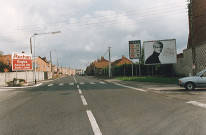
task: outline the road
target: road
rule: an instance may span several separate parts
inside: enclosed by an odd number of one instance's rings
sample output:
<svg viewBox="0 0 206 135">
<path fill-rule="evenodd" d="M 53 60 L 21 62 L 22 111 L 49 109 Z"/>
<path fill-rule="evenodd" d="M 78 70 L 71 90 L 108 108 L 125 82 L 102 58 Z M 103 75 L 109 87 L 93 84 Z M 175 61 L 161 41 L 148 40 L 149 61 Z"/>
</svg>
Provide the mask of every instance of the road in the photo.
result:
<svg viewBox="0 0 206 135">
<path fill-rule="evenodd" d="M 202 135 L 206 134 L 206 109 L 205 104 L 195 104 L 194 102 L 190 102 L 193 96 L 197 99 L 197 94 L 192 94 L 180 89 L 173 93 L 166 89 L 158 92 L 156 86 L 153 91 L 149 91 L 148 85 L 139 85 L 119 83 L 109 83 L 93 77 L 75 76 L 66 76 L 49 82 L 45 82 L 43 85 L 36 87 L 16 90 L 14 95 L 0 101 L 0 134 L 3 135 L 94 135 L 152 135 L 175 135 L 179 134 L 184 135 Z M 201 97 L 204 97 L 204 93 L 201 93 Z"/>
</svg>

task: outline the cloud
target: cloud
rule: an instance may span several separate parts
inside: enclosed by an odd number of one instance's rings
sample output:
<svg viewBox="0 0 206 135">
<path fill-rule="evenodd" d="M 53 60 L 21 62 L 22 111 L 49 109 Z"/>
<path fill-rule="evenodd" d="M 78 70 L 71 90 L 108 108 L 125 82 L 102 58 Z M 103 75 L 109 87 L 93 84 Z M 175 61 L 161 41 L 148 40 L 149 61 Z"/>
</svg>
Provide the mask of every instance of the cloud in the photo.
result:
<svg viewBox="0 0 206 135">
<path fill-rule="evenodd" d="M 42 33 L 61 30 L 62 34 L 48 35 L 40 35 L 36 37 L 36 55 L 49 58 L 49 51 L 56 49 L 57 51 L 53 53 L 53 59 L 61 58 L 60 63 L 61 65 L 75 68 L 90 62 L 101 57 L 107 50 L 110 45 L 111 47 L 112 60 L 120 58 L 124 55 L 128 57 L 128 40 L 139 40 L 143 41 L 173 38 L 177 38 L 177 49 L 179 53 L 187 45 L 188 29 L 188 18 L 185 10 L 186 6 L 184 2 L 177 0 L 172 1 L 168 0 L 159 0 L 155 1 L 147 0 L 142 1 L 140 0 L 107 0 L 103 1 L 93 0 L 43 0 L 37 0 L 29 2 L 25 0 L 20 0 L 16 1 L 8 0 L 0 3 L 0 10 L 1 14 L 0 23 L 0 45 L 5 54 L 11 53 L 14 51 L 20 52 L 23 50 L 30 53 L 29 40 L 34 33 Z M 104 56 L 108 59 L 108 53 Z"/>
</svg>

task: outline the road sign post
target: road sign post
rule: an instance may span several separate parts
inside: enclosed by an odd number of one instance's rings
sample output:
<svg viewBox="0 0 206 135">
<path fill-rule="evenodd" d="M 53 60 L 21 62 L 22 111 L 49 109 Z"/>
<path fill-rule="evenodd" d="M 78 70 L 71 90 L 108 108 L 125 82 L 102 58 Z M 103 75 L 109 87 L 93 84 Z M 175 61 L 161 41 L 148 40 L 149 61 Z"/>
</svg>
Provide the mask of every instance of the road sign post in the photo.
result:
<svg viewBox="0 0 206 135">
<path fill-rule="evenodd" d="M 139 72 L 141 72 L 140 68 L 140 64 L 141 50 L 141 40 L 135 40 L 133 41 L 129 41 L 129 55 L 130 59 L 139 59 Z M 133 76 L 133 61 L 132 63 L 132 78 Z M 140 73 L 139 73 L 140 75 L 142 74 Z"/>
</svg>

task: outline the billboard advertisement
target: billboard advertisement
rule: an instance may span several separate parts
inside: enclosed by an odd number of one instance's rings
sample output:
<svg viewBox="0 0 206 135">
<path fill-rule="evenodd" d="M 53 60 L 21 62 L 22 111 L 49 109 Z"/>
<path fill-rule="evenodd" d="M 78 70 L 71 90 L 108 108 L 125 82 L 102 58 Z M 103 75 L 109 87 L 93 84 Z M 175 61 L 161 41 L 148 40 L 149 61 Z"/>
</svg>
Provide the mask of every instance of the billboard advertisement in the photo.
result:
<svg viewBox="0 0 206 135">
<path fill-rule="evenodd" d="M 144 50 L 144 57 L 145 65 L 165 64 L 170 64 L 178 62 L 177 61 L 176 44 L 176 40 L 174 39 L 167 39 L 169 40 L 165 40 L 147 41 L 143 42 Z"/>
<path fill-rule="evenodd" d="M 136 40 L 134 41 L 129 41 L 129 55 L 130 59 L 139 59 L 140 58 L 141 48 L 141 41 L 140 40 Z"/>
<path fill-rule="evenodd" d="M 12 53 L 12 71 L 25 70 L 32 70 L 32 56 L 31 54 L 19 53 Z"/>
</svg>

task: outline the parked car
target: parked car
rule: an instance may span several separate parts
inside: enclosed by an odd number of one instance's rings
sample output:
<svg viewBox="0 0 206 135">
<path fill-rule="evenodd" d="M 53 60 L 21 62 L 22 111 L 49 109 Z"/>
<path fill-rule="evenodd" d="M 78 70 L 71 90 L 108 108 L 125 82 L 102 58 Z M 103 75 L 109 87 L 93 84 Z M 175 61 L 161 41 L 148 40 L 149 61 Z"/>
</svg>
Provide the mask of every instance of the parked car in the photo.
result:
<svg viewBox="0 0 206 135">
<path fill-rule="evenodd" d="M 206 87 L 206 69 L 203 70 L 195 75 L 196 76 L 193 76 L 181 78 L 177 81 L 179 81 L 179 86 L 182 87 L 183 87 L 187 90 L 194 90 L 196 88 Z"/>
</svg>

